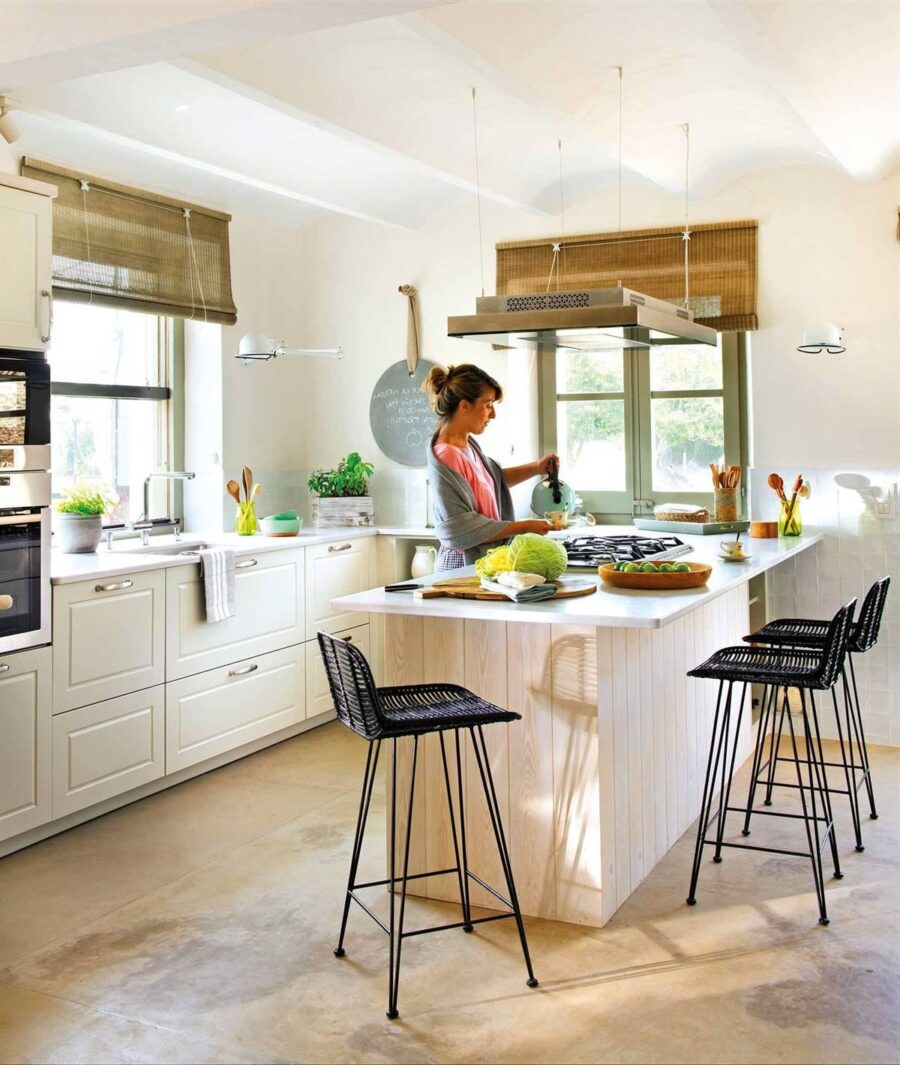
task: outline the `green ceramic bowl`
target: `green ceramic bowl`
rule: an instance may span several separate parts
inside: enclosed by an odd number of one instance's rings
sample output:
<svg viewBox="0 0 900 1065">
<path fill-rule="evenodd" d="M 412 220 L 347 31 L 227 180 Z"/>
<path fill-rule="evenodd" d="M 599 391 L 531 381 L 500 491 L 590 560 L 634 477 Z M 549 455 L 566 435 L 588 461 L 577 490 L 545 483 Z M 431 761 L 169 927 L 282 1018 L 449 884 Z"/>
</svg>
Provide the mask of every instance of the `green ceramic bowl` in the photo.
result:
<svg viewBox="0 0 900 1065">
<path fill-rule="evenodd" d="M 293 510 L 260 518 L 260 530 L 264 535 L 273 536 L 294 536 L 298 535 L 304 520 Z"/>
</svg>

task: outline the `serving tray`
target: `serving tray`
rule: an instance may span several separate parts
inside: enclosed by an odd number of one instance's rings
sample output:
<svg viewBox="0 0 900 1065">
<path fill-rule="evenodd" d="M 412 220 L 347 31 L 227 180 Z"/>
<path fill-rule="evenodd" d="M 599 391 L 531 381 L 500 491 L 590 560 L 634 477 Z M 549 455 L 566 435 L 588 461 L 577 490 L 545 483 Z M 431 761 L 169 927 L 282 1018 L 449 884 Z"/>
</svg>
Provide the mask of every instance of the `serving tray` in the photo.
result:
<svg viewBox="0 0 900 1065">
<path fill-rule="evenodd" d="M 661 572 L 653 573 L 616 571 L 613 563 L 601 566 L 598 572 L 603 582 L 616 587 L 640 590 L 677 590 L 698 587 L 705 585 L 713 569 L 709 564 L 687 562 L 691 572 Z"/>
<path fill-rule="evenodd" d="M 668 521 L 646 518 L 633 518 L 633 524 L 638 528 L 650 531 L 680 533 L 694 535 L 717 535 L 747 531 L 750 525 L 749 520 L 741 520 L 721 522 L 708 522 L 704 523 L 694 522 Z"/>
</svg>

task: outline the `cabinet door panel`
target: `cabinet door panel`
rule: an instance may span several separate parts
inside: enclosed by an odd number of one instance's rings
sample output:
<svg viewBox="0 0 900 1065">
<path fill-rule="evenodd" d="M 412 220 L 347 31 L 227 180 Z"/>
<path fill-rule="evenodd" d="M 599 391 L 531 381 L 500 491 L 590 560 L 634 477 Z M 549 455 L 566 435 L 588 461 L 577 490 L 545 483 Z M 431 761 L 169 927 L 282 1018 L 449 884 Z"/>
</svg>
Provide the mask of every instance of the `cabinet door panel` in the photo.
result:
<svg viewBox="0 0 900 1065">
<path fill-rule="evenodd" d="M 313 639 L 318 631 L 333 632 L 365 624 L 369 615 L 351 612 L 337 612 L 329 604 L 335 598 L 366 590 L 371 586 L 374 567 L 374 538 L 349 539 L 313 546 L 306 549 L 306 584 L 307 588 L 306 639 Z"/>
<path fill-rule="evenodd" d="M 158 686 L 57 715 L 53 719 L 53 816 L 60 817 L 121 794 L 163 776 L 164 770 L 164 685 Z"/>
<path fill-rule="evenodd" d="M 166 687 L 166 772 L 170 774 L 228 751 L 302 721 L 305 715 L 304 652 L 302 644 L 169 683 Z"/>
<path fill-rule="evenodd" d="M 206 622 L 204 592 L 198 565 L 180 567 L 168 571 L 167 617 L 167 680 L 174 680 L 219 667 L 255 654 L 263 654 L 301 642 L 303 630 L 304 571 L 302 549 L 261 555 L 257 558 L 238 558 L 235 581 L 236 613 L 234 617 L 212 624 Z"/>
<path fill-rule="evenodd" d="M 7 187 L 0 187 L 0 291 L 0 348 L 43 350 L 48 344 L 42 338 L 49 330 L 50 303 L 48 295 L 50 291 L 52 200 L 46 196 Z"/>
<path fill-rule="evenodd" d="M 311 640 L 306 645 L 306 717 L 311 718 L 324 713 L 333 713 L 334 709 L 328 681 L 317 640 Z M 369 625 L 354 628 L 335 633 L 339 638 L 351 640 L 368 658 L 370 649 Z"/>
<path fill-rule="evenodd" d="M 51 816 L 50 791 L 50 723 L 51 653 L 49 647 L 0 657 L 0 841 L 34 828 L 48 821 Z"/>
<path fill-rule="evenodd" d="M 164 682 L 165 571 L 148 571 L 58 586 L 54 590 L 54 714 L 150 687 Z"/>
</svg>

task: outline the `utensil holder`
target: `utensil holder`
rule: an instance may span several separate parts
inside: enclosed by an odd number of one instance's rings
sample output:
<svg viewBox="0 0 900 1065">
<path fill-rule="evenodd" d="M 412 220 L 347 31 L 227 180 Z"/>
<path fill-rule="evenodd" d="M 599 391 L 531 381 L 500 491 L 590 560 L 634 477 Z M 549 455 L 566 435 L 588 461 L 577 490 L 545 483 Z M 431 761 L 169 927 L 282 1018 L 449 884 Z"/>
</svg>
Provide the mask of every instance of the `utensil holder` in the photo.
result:
<svg viewBox="0 0 900 1065">
<path fill-rule="evenodd" d="M 737 501 L 738 493 L 737 488 L 715 489 L 715 520 L 719 522 L 738 521 L 738 505 Z"/>
<path fill-rule="evenodd" d="M 236 513 L 235 526 L 235 532 L 239 535 L 253 535 L 257 532 L 258 524 L 254 502 L 249 501 L 239 503 Z"/>
<path fill-rule="evenodd" d="M 779 536 L 789 537 L 802 535 L 802 521 L 800 511 L 800 501 L 798 497 L 791 508 L 790 500 L 782 500 L 780 508 L 778 523 L 778 530 Z"/>
</svg>

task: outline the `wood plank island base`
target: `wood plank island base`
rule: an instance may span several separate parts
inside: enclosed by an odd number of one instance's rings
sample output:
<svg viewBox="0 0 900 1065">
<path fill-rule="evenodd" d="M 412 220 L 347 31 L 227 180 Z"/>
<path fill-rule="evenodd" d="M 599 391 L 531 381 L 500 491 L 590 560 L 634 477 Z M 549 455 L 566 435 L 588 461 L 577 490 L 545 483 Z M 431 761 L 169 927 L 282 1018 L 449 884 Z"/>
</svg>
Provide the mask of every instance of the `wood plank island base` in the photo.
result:
<svg viewBox="0 0 900 1065">
<path fill-rule="evenodd" d="M 700 806 L 717 686 L 686 677 L 687 671 L 721 646 L 738 643 L 749 630 L 748 578 L 817 543 L 820 537 L 810 534 L 788 546 L 776 541 L 757 554 L 752 569 L 719 562 L 708 587 L 687 593 L 615 592 L 613 610 L 603 590 L 585 599 L 527 605 L 407 599 L 375 590 L 335 600 L 337 608 L 384 614 L 384 683 L 391 685 L 441 681 L 461 684 L 493 703 L 522 714 L 521 722 L 484 728 L 523 914 L 600 927 L 604 925 L 696 818 Z M 454 855 L 438 736 L 430 735 L 419 748 L 409 872 L 453 867 Z M 504 894 L 505 886 L 471 744 L 463 737 L 460 766 L 464 784 L 469 869 Z M 455 876 L 412 881 L 410 893 L 453 902 L 459 900 Z M 409 794 L 410 747 L 398 744 L 398 796 Z M 746 708 L 736 767 L 751 753 L 751 715 Z M 497 909 L 497 900 L 473 882 L 472 904 Z M 714 547 L 698 544 L 692 558 L 710 562 Z M 398 839 L 405 839 L 405 801 L 398 812 Z M 450 773 L 456 775 L 455 748 L 449 743 Z M 570 615 L 580 605 L 582 617 Z"/>
</svg>

